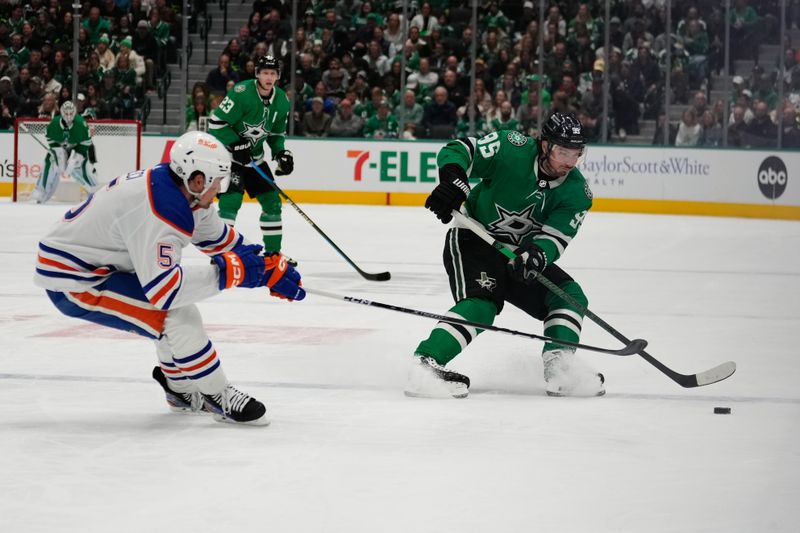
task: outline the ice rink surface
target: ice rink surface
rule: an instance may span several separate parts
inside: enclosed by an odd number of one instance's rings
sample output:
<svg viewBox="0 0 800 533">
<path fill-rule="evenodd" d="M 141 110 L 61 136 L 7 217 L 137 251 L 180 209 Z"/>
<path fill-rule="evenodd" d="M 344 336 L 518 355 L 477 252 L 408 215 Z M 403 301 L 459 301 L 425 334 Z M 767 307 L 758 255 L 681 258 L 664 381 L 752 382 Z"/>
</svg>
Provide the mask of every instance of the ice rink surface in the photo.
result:
<svg viewBox="0 0 800 533">
<path fill-rule="evenodd" d="M 800 226 L 797 222 L 592 213 L 560 263 L 583 285 L 593 311 L 628 336 L 648 339 L 649 353 L 679 372 L 694 373 L 733 359 L 738 372 L 724 382 L 697 389 L 683 389 L 637 356 L 619 357 L 582 352 L 582 359 L 605 374 L 608 394 L 599 399 L 545 397 L 539 342 L 487 332 L 451 365 L 472 378 L 471 396 L 464 401 L 404 398 L 405 366 L 416 345 L 433 328 L 434 321 L 317 297 L 293 304 L 269 297 L 264 291 L 234 289 L 199 305 L 230 380 L 265 403 L 273 423 L 267 427 L 234 427 L 205 417 L 170 414 L 160 389 L 148 376 L 157 359 L 150 341 L 61 316 L 31 280 L 38 238 L 62 215 L 65 206 L 0 205 L 2 239 L 0 397 L 0 532 L 23 532 L 490 532 L 799 532 L 800 526 Z M 307 214 L 366 271 L 392 271 L 391 282 L 363 281 L 288 205 L 284 209 L 284 252 L 298 259 L 307 286 L 443 314 L 452 305 L 440 256 L 446 228 L 422 208 L 305 205 Z M 541 325 L 509 305 L 495 324 L 541 334 Z M 259 239 L 257 204 L 250 203 L 239 214 L 239 228 L 254 241 Z M 609 347 L 620 344 L 587 319 L 582 342 Z M 208 259 L 187 250 L 185 262 L 202 264 Z M 713 415 L 714 406 L 732 407 L 731 415 Z"/>
</svg>

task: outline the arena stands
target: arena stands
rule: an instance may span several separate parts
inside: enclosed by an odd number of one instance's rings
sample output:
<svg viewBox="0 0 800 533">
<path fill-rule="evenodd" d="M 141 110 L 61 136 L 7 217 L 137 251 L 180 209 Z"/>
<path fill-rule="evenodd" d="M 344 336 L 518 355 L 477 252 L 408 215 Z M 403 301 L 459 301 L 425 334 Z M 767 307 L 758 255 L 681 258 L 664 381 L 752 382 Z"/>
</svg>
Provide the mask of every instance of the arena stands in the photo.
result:
<svg viewBox="0 0 800 533">
<path fill-rule="evenodd" d="M 547 1 L 545 20 L 538 21 L 539 1 L 480 1 L 476 28 L 471 27 L 471 1 L 408 2 L 407 20 L 403 19 L 402 2 L 391 0 L 299 0 L 297 30 L 292 33 L 291 2 L 276 0 L 193 5 L 195 12 L 190 27 L 193 50 L 188 69 L 189 96 L 174 82 L 168 91 L 152 93 L 167 70 L 179 80 L 176 45 L 180 43 L 179 3 L 167 1 L 108 1 L 83 3 L 78 74 L 79 109 L 86 116 L 128 118 L 139 117 L 145 99 L 156 109 L 165 102 L 163 120 L 150 119 L 148 129 L 175 134 L 183 112 L 189 129 L 202 127 L 202 121 L 235 81 L 254 77 L 254 58 L 267 53 L 283 59 L 282 87 L 290 89 L 292 50 L 296 50 L 293 125 L 295 135 L 368 136 L 376 138 L 447 138 L 469 132 L 470 104 L 474 110 L 475 134 L 508 127 L 533 135 L 539 117 L 557 109 L 576 111 L 596 142 L 603 138 L 603 108 L 608 108 L 607 140 L 614 143 L 719 146 L 725 137 L 732 146 L 775 146 L 780 123 L 784 147 L 799 147 L 797 118 L 800 105 L 800 9 L 787 12 L 787 40 L 780 44 L 779 0 L 733 0 L 728 22 L 720 2 L 673 0 L 669 32 L 663 1 L 611 0 L 609 23 L 610 50 L 604 50 L 604 2 Z M 0 0 L 0 129 L 9 129 L 20 113 L 51 117 L 59 102 L 72 98 L 72 15 L 68 4 L 35 0 L 26 5 Z M 730 111 L 725 118 L 725 25 L 730 27 Z M 206 13 L 213 15 L 213 31 L 197 34 Z M 475 81 L 470 81 L 472 39 L 476 39 Z M 543 32 L 543 76 L 539 78 L 539 32 Z M 184 112 L 163 100 L 187 101 Z M 204 44 L 209 51 L 208 65 L 199 50 Z M 602 97 L 606 77 L 610 88 L 607 101 Z M 670 122 L 668 139 L 664 138 L 664 121 Z M 783 83 L 783 101 L 778 101 L 779 83 Z M 669 116 L 664 115 L 667 95 L 670 101 Z M 780 62 L 787 66 L 781 79 Z M 671 94 L 665 94 L 668 75 Z"/>
<path fill-rule="evenodd" d="M 115 2 L 110 0 L 83 3 L 78 41 L 79 58 L 73 58 L 73 14 L 71 3 L 34 0 L 25 3 L 0 0 L 0 129 L 12 129 L 15 117 L 51 118 L 65 100 L 75 100 L 79 113 L 88 118 L 142 119 L 142 107 L 148 95 L 155 87 L 155 81 L 166 69 L 170 49 L 174 50 L 180 25 L 176 23 L 180 9 L 179 3 L 160 0 L 156 2 Z M 73 62 L 77 62 L 77 95 L 73 95 Z"/>
</svg>

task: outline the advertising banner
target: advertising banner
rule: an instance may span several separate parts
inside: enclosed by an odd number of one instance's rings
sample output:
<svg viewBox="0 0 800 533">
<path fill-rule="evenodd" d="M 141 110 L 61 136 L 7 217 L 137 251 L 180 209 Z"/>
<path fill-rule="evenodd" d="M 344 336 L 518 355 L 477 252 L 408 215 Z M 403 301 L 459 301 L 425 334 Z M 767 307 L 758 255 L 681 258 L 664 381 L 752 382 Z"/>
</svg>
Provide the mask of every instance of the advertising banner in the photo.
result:
<svg viewBox="0 0 800 533">
<path fill-rule="evenodd" d="M 800 152 L 781 151 L 659 148 L 631 146 L 591 146 L 580 168 L 589 183 L 596 199 L 710 203 L 800 207 Z M 436 156 L 444 141 L 374 141 L 358 139 L 315 139 L 293 138 L 286 142 L 295 159 L 295 172 L 290 176 L 281 178 L 280 183 L 286 191 L 330 193 L 329 197 L 344 203 L 359 203 L 360 193 L 384 193 L 389 204 L 392 194 L 418 195 L 420 205 L 437 181 Z M 142 140 L 142 165 L 147 166 L 166 160 L 174 138 L 145 135 Z M 11 183 L 13 168 L 13 134 L 0 134 L 0 183 Z M 32 171 L 40 167 L 42 162 L 25 160 L 23 154 L 18 161 L 24 171 Z"/>
</svg>

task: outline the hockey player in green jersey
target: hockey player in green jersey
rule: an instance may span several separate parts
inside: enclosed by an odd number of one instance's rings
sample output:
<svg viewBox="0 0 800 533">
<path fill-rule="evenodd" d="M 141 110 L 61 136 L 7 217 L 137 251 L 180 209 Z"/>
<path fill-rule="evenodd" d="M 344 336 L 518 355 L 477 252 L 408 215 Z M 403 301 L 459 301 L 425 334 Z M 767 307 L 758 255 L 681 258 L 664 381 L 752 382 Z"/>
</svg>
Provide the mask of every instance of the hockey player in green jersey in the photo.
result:
<svg viewBox="0 0 800 533">
<path fill-rule="evenodd" d="M 245 191 L 261 205 L 260 223 L 265 250 L 268 254 L 280 252 L 282 239 L 281 202 L 278 192 L 252 168 L 246 165 L 255 160 L 261 170 L 272 178 L 273 174 L 266 162 L 268 145 L 273 160 L 277 161 L 276 175 L 286 175 L 292 173 L 294 165 L 292 153 L 284 147 L 287 121 L 290 105 L 285 92 L 276 85 L 280 75 L 280 62 L 272 56 L 265 56 L 258 59 L 256 66 L 256 78 L 237 83 L 212 113 L 209 120 L 209 132 L 226 146 L 232 154 L 233 163 L 231 185 L 226 193 L 219 195 L 219 214 L 222 219 L 233 226 L 242 202 Z"/>
<path fill-rule="evenodd" d="M 583 316 L 580 310 L 552 293 L 535 279 L 540 272 L 585 306 L 587 299 L 577 282 L 555 264 L 578 231 L 592 203 L 592 195 L 583 175 L 576 167 L 586 147 L 580 122 L 573 115 L 555 112 L 545 124 L 537 141 L 516 131 L 501 130 L 479 138 L 462 138 L 448 143 L 437 155 L 440 182 L 424 204 L 444 223 L 451 222 L 453 210 L 465 203 L 466 212 L 497 239 L 517 250 L 518 257 L 513 263 L 466 228 L 453 227 L 448 231 L 444 251 L 444 262 L 455 303 L 448 315 L 490 325 L 506 301 L 544 323 L 544 334 L 559 340 L 578 342 Z M 410 370 L 405 392 L 409 396 L 462 398 L 468 396 L 469 378 L 445 367 L 480 333 L 479 329 L 440 322 L 416 350 L 417 360 Z M 542 351 L 547 394 L 555 396 L 604 394 L 604 377 L 578 362 L 573 350 L 549 341 Z M 481 180 L 471 190 L 469 180 Z"/>
<path fill-rule="evenodd" d="M 63 173 L 78 181 L 91 194 L 96 188 L 96 170 L 94 165 L 96 161 L 94 147 L 90 137 L 88 125 L 83 117 L 77 114 L 74 104 L 70 101 L 65 101 L 60 108 L 60 114 L 55 116 L 48 125 L 46 132 L 46 137 L 49 149 L 45 159 L 44 169 L 38 180 L 31 199 L 37 203 L 45 203 L 52 197 Z"/>
</svg>

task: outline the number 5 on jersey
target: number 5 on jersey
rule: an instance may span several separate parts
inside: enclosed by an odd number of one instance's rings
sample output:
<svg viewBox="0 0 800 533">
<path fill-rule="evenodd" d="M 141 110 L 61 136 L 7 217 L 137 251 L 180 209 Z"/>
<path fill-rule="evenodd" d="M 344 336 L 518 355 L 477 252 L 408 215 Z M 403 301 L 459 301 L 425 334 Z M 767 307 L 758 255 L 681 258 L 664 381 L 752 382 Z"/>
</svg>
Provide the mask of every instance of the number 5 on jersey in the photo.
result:
<svg viewBox="0 0 800 533">
<path fill-rule="evenodd" d="M 174 248 L 172 244 L 164 243 L 157 243 L 157 255 L 158 263 L 161 268 L 167 269 L 171 268 L 174 264 L 174 259 L 173 255 L 174 251 Z"/>
<path fill-rule="evenodd" d="M 499 151 L 501 143 L 498 138 L 499 137 L 497 132 L 493 132 L 478 140 L 476 144 L 483 158 L 488 159 L 494 156 Z"/>
</svg>

